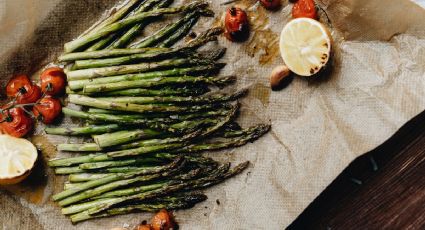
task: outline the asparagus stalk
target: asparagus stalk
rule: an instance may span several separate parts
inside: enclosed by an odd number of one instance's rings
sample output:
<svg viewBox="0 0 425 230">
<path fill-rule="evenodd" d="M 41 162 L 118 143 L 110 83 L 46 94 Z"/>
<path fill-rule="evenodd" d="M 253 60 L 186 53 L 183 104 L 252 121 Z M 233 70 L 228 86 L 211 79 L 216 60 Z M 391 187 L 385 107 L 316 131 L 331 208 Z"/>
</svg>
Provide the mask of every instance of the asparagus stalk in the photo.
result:
<svg viewBox="0 0 425 230">
<path fill-rule="evenodd" d="M 142 159 L 137 159 L 137 166 L 128 166 L 116 167 L 104 168 L 100 170 L 97 170 L 96 172 L 108 174 L 119 173 L 124 173 L 133 172 L 137 171 L 142 170 L 147 167 L 141 166 L 140 167 L 141 163 L 142 165 L 146 164 L 150 165 L 153 163 L 163 163 L 163 159 L 155 157 L 156 158 L 149 157 L 145 157 Z M 55 169 L 55 173 L 60 175 L 75 174 L 87 173 L 87 170 L 83 170 L 78 166 L 74 167 L 60 167 Z M 178 158 L 178 156 L 174 155 L 175 156 L 171 159 L 172 158 L 166 158 L 170 160 L 172 160 Z M 194 161 L 193 160 L 188 158 L 189 163 L 190 162 Z M 128 165 L 134 165 L 134 162 L 132 162 Z M 124 161 L 126 160 L 121 160 Z M 116 162 L 118 161 L 113 161 Z"/>
<path fill-rule="evenodd" d="M 62 213 L 62 214 L 67 215 L 76 214 L 91 208 L 98 204 L 106 203 L 112 201 L 109 197 L 109 199 L 105 199 L 94 197 L 95 200 L 82 203 L 83 204 L 75 204 L 61 209 Z M 144 186 L 139 188 L 141 192 L 145 192 L 157 189 L 162 187 L 166 183 L 156 183 L 158 184 L 146 185 Z M 115 191 L 111 191 L 104 194 L 112 193 Z M 69 187 L 72 188 L 72 187 L 73 186 Z"/>
<path fill-rule="evenodd" d="M 126 214 L 131 212 L 140 211 L 151 211 L 149 212 L 157 211 L 163 209 L 172 210 L 179 209 L 192 208 L 195 204 L 207 199 L 206 195 L 199 195 L 183 198 L 177 198 L 176 200 L 172 200 L 165 198 L 165 201 L 155 204 L 147 204 L 129 205 L 124 207 L 111 209 L 99 214 L 95 215 L 90 215 L 85 213 L 81 214 L 77 214 L 72 216 L 71 217 L 72 222 L 75 223 L 90 219 L 117 215 Z"/>
<path fill-rule="evenodd" d="M 55 195 L 52 197 L 54 201 L 57 201 L 62 200 L 73 195 L 89 189 L 97 187 L 117 181 L 129 179 L 134 178 L 144 173 L 142 172 L 133 172 L 129 173 L 121 173 L 102 178 L 98 180 L 92 181 L 87 182 L 78 187 L 64 191 Z M 186 163 L 181 158 L 174 160 L 173 164 L 176 168 L 180 167 Z"/>
<path fill-rule="evenodd" d="M 106 38 L 99 41 L 89 48 L 88 51 L 93 51 L 101 49 L 105 47 L 117 39 L 122 35 L 119 31 L 118 33 L 112 34 L 110 35 Z M 147 0 L 136 9 L 133 13 L 133 14 L 145 12 L 152 8 L 154 5 L 158 4 L 159 0 Z M 167 4 L 171 2 L 172 1 L 167 0 L 166 1 L 162 1 L 162 2 Z M 139 22 L 138 26 L 140 24 Z"/>
<path fill-rule="evenodd" d="M 206 129 L 198 138 L 206 137 L 207 136 L 215 132 L 221 128 L 226 124 L 230 122 L 236 115 L 240 105 L 236 104 L 223 119 L 216 123 L 212 126 Z M 236 94 L 238 94 L 237 92 Z"/>
<path fill-rule="evenodd" d="M 81 185 L 83 183 L 76 183 L 66 182 L 64 184 L 64 188 L 62 189 L 66 190 L 70 190 L 69 189 L 77 187 Z"/>
<path fill-rule="evenodd" d="M 70 178 L 68 178 L 71 183 L 78 183 L 90 181 L 99 179 L 105 177 L 113 175 L 112 173 L 81 173 L 77 174 L 73 174 L 68 177 Z M 80 165 L 79 167 L 81 168 Z"/>
<path fill-rule="evenodd" d="M 177 138 L 153 139 L 139 141 L 127 144 L 122 144 L 118 146 L 117 146 L 113 148 L 119 150 L 130 149 L 145 146 L 150 146 L 162 144 L 172 143 L 176 143 L 185 141 L 187 138 L 183 137 L 183 138 L 179 137 Z M 85 143 L 83 144 L 60 144 L 57 146 L 58 150 L 64 151 L 79 152 L 87 152 L 100 151 L 104 150 L 98 144 L 94 143 Z"/>
<path fill-rule="evenodd" d="M 107 170 L 112 167 L 116 168 L 120 168 L 124 166 L 135 165 L 139 165 L 145 163 L 146 161 L 145 162 L 146 157 L 138 157 L 140 158 L 135 158 L 122 160 L 106 161 L 102 162 L 84 163 L 79 165 L 80 169 L 87 170 Z M 172 162 L 171 164 L 159 166 L 146 167 L 142 168 L 142 167 L 137 168 L 138 172 L 140 172 L 146 174 L 150 174 L 159 173 L 164 171 L 169 170 L 175 167 L 175 166 Z M 74 180 L 70 176 L 70 180 L 74 182 L 79 182 L 75 180 Z M 81 176 L 78 177 L 81 178 Z M 87 175 L 89 174 L 84 174 Z"/>
<path fill-rule="evenodd" d="M 112 201 L 114 201 L 115 200 L 110 198 L 108 199 L 101 199 L 93 201 L 90 201 L 79 204 L 72 205 L 61 209 L 62 214 L 67 215 L 79 213 L 96 206 L 97 205 L 99 205 L 108 203 Z"/>
<path fill-rule="evenodd" d="M 58 203 L 62 207 L 70 205 L 79 202 L 79 201 L 89 199 L 96 196 L 115 189 L 126 186 L 131 185 L 135 183 L 142 182 L 151 181 L 158 178 L 162 177 L 162 175 L 160 174 L 154 174 L 152 175 L 138 176 L 134 178 L 122 180 L 115 181 L 107 184 L 102 185 L 92 189 L 89 189 L 75 195 L 65 198 Z M 78 187 L 75 187 L 64 191 L 69 191 L 73 189 L 78 189 Z M 103 178 L 99 178 L 98 180 L 105 178 L 104 176 Z"/>
<path fill-rule="evenodd" d="M 95 143 L 87 143 L 83 144 L 60 144 L 57 146 L 57 150 L 60 151 L 79 152 L 93 152 L 102 151 L 102 148 Z"/>
<path fill-rule="evenodd" d="M 91 213 L 97 212 L 97 213 L 107 209 L 112 206 L 126 201 L 135 200 L 141 201 L 158 197 L 178 191 L 184 189 L 189 186 L 193 187 L 197 186 L 197 188 L 205 187 L 213 184 L 213 182 L 218 183 L 224 180 L 224 178 L 228 178 L 237 174 L 244 170 L 247 166 L 247 162 L 240 165 L 228 172 L 230 164 L 225 164 L 221 166 L 217 169 L 212 172 L 209 176 L 203 178 L 190 181 L 186 182 L 166 182 L 162 188 L 153 190 L 147 192 L 143 192 L 144 188 L 142 187 L 137 187 L 109 192 L 94 198 L 101 199 L 98 203 L 94 201 L 87 204 L 74 205 L 75 207 L 70 206 L 68 212 L 77 209 L 80 211 L 84 210 L 85 211 L 75 215 L 76 217 L 80 216 L 91 216 Z M 103 197 L 116 197 L 109 199 L 103 199 Z M 104 200 L 108 200 L 108 202 L 103 202 Z"/>
<path fill-rule="evenodd" d="M 218 35 L 219 35 L 223 33 L 223 29 L 220 27 L 214 27 L 203 32 L 195 39 L 188 43 L 187 46 L 188 47 L 198 48 L 211 41 L 217 40 Z"/>
<path fill-rule="evenodd" d="M 165 184 L 162 188 L 145 192 L 139 192 L 143 187 L 135 187 L 116 191 L 104 194 L 96 198 L 115 197 L 114 200 L 109 200 L 109 204 L 101 203 L 96 205 L 92 203 L 91 208 L 76 215 L 91 215 L 107 210 L 111 207 L 118 204 L 128 201 L 135 201 L 142 202 L 149 199 L 152 199 L 175 192 L 180 191 L 188 187 L 193 187 L 197 186 L 199 188 L 210 185 L 213 181 L 217 183 L 223 181 L 224 175 L 228 172 L 230 164 L 226 164 L 221 166 L 211 175 L 203 178 L 185 182 L 173 182 Z M 233 176 L 237 174 L 241 171 L 239 165 L 231 172 Z M 236 173 L 235 169 L 238 169 Z"/>
<path fill-rule="evenodd" d="M 74 117 L 85 119 L 90 121 L 99 122 L 108 122 L 121 124 L 128 125 L 138 125 L 152 127 L 158 127 L 153 123 L 160 122 L 165 122 L 169 120 L 165 118 L 154 118 L 151 116 L 160 117 L 165 117 L 166 115 L 159 114 L 133 115 L 125 115 L 103 114 L 96 114 L 73 110 L 68 108 L 63 108 L 62 110 L 64 114 L 69 116 Z"/>
<path fill-rule="evenodd" d="M 217 142 L 209 143 L 200 143 L 191 145 L 178 150 L 176 151 L 179 152 L 184 152 L 189 153 L 200 152 L 210 150 L 218 150 L 226 148 L 237 147 L 247 144 L 248 142 L 252 142 L 253 140 L 257 139 L 269 131 L 270 127 L 270 125 L 266 125 L 263 124 L 252 127 L 245 131 L 246 135 L 239 137 Z"/>
<path fill-rule="evenodd" d="M 72 174 L 77 173 L 82 173 L 85 171 L 81 169 L 77 166 L 78 167 L 59 167 L 55 169 L 55 174 L 62 175 Z"/>
<path fill-rule="evenodd" d="M 125 34 L 112 44 L 111 48 L 117 48 L 126 47 L 138 34 L 142 28 L 146 26 L 148 22 L 144 21 L 143 21 L 140 23 L 135 25 L 125 33 Z M 158 9 L 166 7 L 171 4 L 172 0 L 163 0 L 165 1 L 160 1 L 160 3 L 154 7 L 154 9 Z"/>
<path fill-rule="evenodd" d="M 217 85 L 219 86 L 229 84 L 235 81 L 237 79 L 233 76 L 217 77 L 202 77 L 184 76 L 179 77 L 158 77 L 154 79 L 141 80 L 129 81 L 125 81 L 112 83 L 100 84 L 88 85 L 84 86 L 83 93 L 99 93 L 108 92 L 127 89 L 140 88 L 144 88 L 157 87 L 166 85 L 185 84 L 198 84 L 200 83 L 213 85 Z"/>
<path fill-rule="evenodd" d="M 180 148 L 186 145 L 183 143 L 175 143 L 173 144 L 168 144 L 153 146 L 139 147 L 139 148 L 124 150 L 116 151 L 107 153 L 109 157 L 116 158 L 122 157 L 139 156 L 145 154 L 170 150 Z"/>
<path fill-rule="evenodd" d="M 113 96 L 174 96 L 196 96 L 204 94 L 208 92 L 210 90 L 206 87 L 186 87 L 178 88 L 164 87 L 162 88 L 157 90 L 153 89 L 145 89 L 141 88 L 135 89 L 129 89 L 125 90 L 115 91 L 104 93 L 102 95 L 110 97 Z"/>
<path fill-rule="evenodd" d="M 92 42 L 109 35 L 129 26 L 136 24 L 149 18 L 155 17 L 167 14 L 172 14 L 179 13 L 199 7 L 201 8 L 206 6 L 206 4 L 201 2 L 197 1 L 187 6 L 185 6 L 174 8 L 166 8 L 154 10 L 147 12 L 136 14 L 127 18 L 114 23 L 108 25 L 98 30 L 93 31 L 93 32 L 83 36 L 65 44 L 64 48 L 66 53 L 69 53 L 77 50 L 83 47 Z"/>
<path fill-rule="evenodd" d="M 179 153 L 184 152 L 191 153 L 204 151 L 209 150 L 217 150 L 225 148 L 241 146 L 258 138 L 267 132 L 270 128 L 270 126 L 261 124 L 250 128 L 246 131 L 247 135 L 218 142 L 208 143 L 199 143 L 190 145 L 173 151 Z M 70 166 L 76 164 L 96 162 L 103 161 L 110 161 L 115 158 L 107 154 L 92 154 L 87 156 L 79 157 L 65 159 L 51 160 L 48 165 L 57 167 L 60 166 Z M 112 155 L 116 154 L 112 152 Z"/>
<path fill-rule="evenodd" d="M 81 95 L 69 95 L 69 102 L 74 104 L 86 106 L 90 106 L 95 108 L 108 109 L 122 111 L 134 112 L 139 113 L 154 113 L 152 112 L 163 113 L 161 112 L 169 113 L 173 112 L 178 113 L 185 112 L 185 113 L 201 111 L 213 108 L 218 105 L 202 105 L 186 106 L 164 105 L 155 104 L 143 105 L 134 104 L 126 103 L 120 103 L 110 102 L 89 97 Z"/>
<path fill-rule="evenodd" d="M 118 66 L 128 64 L 144 62 L 150 62 L 167 59 L 173 59 L 177 57 L 186 57 L 190 56 L 194 51 L 187 49 L 181 50 L 183 49 L 172 49 L 167 51 L 150 52 L 146 53 L 134 54 L 126 56 L 109 58 L 103 59 L 98 59 L 78 60 L 75 62 L 74 69 L 85 69 L 105 67 L 114 66 Z"/>
<path fill-rule="evenodd" d="M 45 131 L 47 134 L 58 135 L 74 136 L 87 135 L 98 134 L 107 133 L 119 130 L 125 128 L 121 126 L 115 124 L 111 124 L 109 125 L 92 125 L 84 127 L 80 127 L 54 128 L 45 128 Z"/>
<path fill-rule="evenodd" d="M 112 83 L 124 81 L 142 80 L 151 78 L 162 77 L 189 75 L 195 75 L 200 74 L 208 76 L 211 73 L 215 72 L 224 66 L 222 65 L 199 65 L 201 66 L 196 66 L 185 68 L 177 68 L 166 70 L 162 70 L 143 73 L 129 74 L 121 75 L 91 79 L 75 80 L 69 81 L 69 88 L 72 90 L 76 90 L 83 89 L 85 85 L 101 84 Z M 166 90 L 165 88 L 160 90 Z"/>
<path fill-rule="evenodd" d="M 150 199 L 167 194 L 189 188 L 191 189 L 207 187 L 221 182 L 228 178 L 238 174 L 244 170 L 249 165 L 248 161 L 237 166 L 231 170 L 227 172 L 227 170 L 223 170 L 223 166 L 228 169 L 228 165 L 221 166 L 217 171 L 218 172 L 203 178 L 181 183 L 174 185 L 166 186 L 158 190 L 122 197 L 115 200 L 107 204 L 97 206 L 90 209 L 86 211 L 81 213 L 92 215 L 96 214 L 111 208 L 112 206 L 120 204 L 124 202 L 131 201 L 142 201 L 148 199 Z"/>
<path fill-rule="evenodd" d="M 161 139 L 153 139 L 138 141 L 127 144 L 122 144 L 118 146 L 116 146 L 113 148 L 117 150 L 121 150 L 132 149 L 142 147 L 155 146 L 169 144 L 178 143 L 182 143 L 195 137 L 198 136 L 199 132 L 194 132 L 186 135 L 182 137 L 176 137 Z"/>
<path fill-rule="evenodd" d="M 126 16 L 129 12 L 139 4 L 143 1 L 140 0 L 129 0 L 127 3 L 120 8 L 113 14 L 109 17 L 108 17 L 91 30 L 88 34 L 93 34 L 111 24 L 114 23 L 119 20 Z"/>
<path fill-rule="evenodd" d="M 104 148 L 117 145 L 128 143 L 137 140 L 144 139 L 161 136 L 163 134 L 162 133 L 155 130 L 145 129 L 139 129 L 135 130 L 126 131 L 120 131 L 112 133 L 108 133 L 100 135 L 94 135 L 93 138 L 96 143 L 100 148 Z"/>
<path fill-rule="evenodd" d="M 89 154 L 89 155 L 78 157 L 69 158 L 61 159 L 55 159 L 48 161 L 48 165 L 52 167 L 63 167 L 70 166 L 78 164 L 85 163 L 101 161 L 106 161 L 114 159 L 110 157 L 105 154 Z"/>
<path fill-rule="evenodd" d="M 67 73 L 67 77 L 68 81 L 88 79 L 97 78 L 108 76 L 127 74 L 134 73 L 139 73 L 159 70 L 169 68 L 182 67 L 190 65 L 208 65 L 214 63 L 210 60 L 203 60 L 199 58 L 188 57 L 188 58 L 173 59 L 152 63 L 145 63 L 129 65 L 114 66 L 89 69 L 85 69 L 69 71 Z M 75 90 L 74 88 L 70 87 L 71 89 Z"/>
<path fill-rule="evenodd" d="M 191 28 L 195 25 L 199 18 L 199 15 L 198 17 L 192 18 L 187 22 L 176 32 L 167 38 L 163 41 L 158 44 L 157 47 L 159 47 L 164 48 L 173 46 L 173 45 L 183 37 L 188 34 Z"/>
<path fill-rule="evenodd" d="M 77 117 L 98 122 L 113 122 L 123 124 L 141 124 L 138 119 L 151 119 L 151 121 L 174 122 L 179 121 L 192 120 L 196 118 L 203 118 L 225 116 L 229 113 L 229 108 L 226 107 L 227 104 L 224 104 L 224 107 L 214 110 L 183 114 L 151 114 L 151 116 L 143 115 L 122 115 L 121 111 L 108 110 L 96 109 L 90 108 L 88 113 L 79 111 L 75 111 L 65 107 L 65 114 L 70 116 Z"/>
<path fill-rule="evenodd" d="M 94 114 L 105 114 L 120 115 L 124 115 L 128 113 L 124 112 L 111 110 L 101 109 L 93 108 L 89 108 L 87 111 L 87 113 Z"/>
<path fill-rule="evenodd" d="M 90 59 L 106 58 L 111 57 L 116 57 L 128 55 L 145 53 L 152 52 L 167 51 L 171 49 L 165 48 L 150 48 L 134 49 L 130 49 L 126 48 L 128 49 L 111 49 L 107 50 L 91 51 L 78 52 L 65 54 L 62 54 L 58 59 L 59 62 L 66 62 L 79 60 Z"/>
<path fill-rule="evenodd" d="M 107 36 L 107 37 L 100 40 L 95 43 L 87 49 L 85 51 L 91 52 L 94 51 L 100 50 L 105 48 L 109 44 L 118 38 L 120 34 L 118 33 L 114 33 L 116 34 L 111 34 Z"/>
<path fill-rule="evenodd" d="M 193 11 L 183 17 L 179 20 L 177 22 L 166 25 L 165 27 L 158 31 L 154 34 L 144 39 L 136 44 L 132 45 L 133 48 L 139 48 L 152 47 L 156 45 L 170 35 L 179 29 L 184 23 L 193 18 L 197 17 L 198 14 L 199 16 L 199 11 Z"/>
<path fill-rule="evenodd" d="M 242 96 L 248 91 L 242 90 L 236 92 L 232 94 L 217 93 L 206 96 L 194 97 L 180 97 L 176 96 L 160 97 L 102 97 L 96 99 L 112 102 L 121 103 L 144 104 L 151 104 L 174 103 L 184 103 L 197 104 L 212 103 L 216 103 L 236 100 L 237 99 Z"/>
</svg>

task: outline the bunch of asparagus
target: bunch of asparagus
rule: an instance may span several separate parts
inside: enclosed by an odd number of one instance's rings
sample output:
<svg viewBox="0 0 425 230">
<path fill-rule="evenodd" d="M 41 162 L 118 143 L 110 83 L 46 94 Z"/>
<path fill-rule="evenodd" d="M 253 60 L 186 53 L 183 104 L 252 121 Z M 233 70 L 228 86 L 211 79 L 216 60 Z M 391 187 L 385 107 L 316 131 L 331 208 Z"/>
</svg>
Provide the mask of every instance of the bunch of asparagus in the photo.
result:
<svg viewBox="0 0 425 230">
<path fill-rule="evenodd" d="M 214 185 L 242 172 L 250 163 L 246 162 L 231 168 L 229 163 L 222 164 L 211 158 L 203 156 L 202 152 L 241 146 L 253 141 L 267 132 L 271 126 L 262 124 L 243 129 L 235 121 L 239 108 L 238 99 L 245 95 L 246 89 L 229 94 L 219 90 L 211 91 L 213 85 L 221 88 L 236 81 L 234 76 L 223 77 L 215 76 L 225 64 L 216 62 L 225 54 L 225 48 L 203 51 L 197 50 L 208 42 L 215 40 L 222 30 L 218 28 L 209 29 L 184 45 L 173 46 L 188 34 L 200 16 L 213 16 L 206 3 L 199 1 L 181 7 L 169 7 L 171 0 L 129 0 L 109 17 L 93 26 L 79 37 L 65 45 L 65 53 L 59 57 L 59 61 L 67 64 L 68 100 L 70 104 L 79 105 L 82 109 L 74 109 L 70 106 L 62 109 L 65 115 L 83 120 L 86 124 L 81 127 L 47 127 L 46 133 L 56 135 L 92 137 L 92 143 L 58 145 L 58 150 L 83 154 L 82 156 L 50 160 L 49 164 L 58 175 L 69 175 L 69 181 L 65 183 L 64 190 L 52 197 L 62 208 L 62 213 L 69 216 L 74 223 L 94 218 L 123 214 L 139 211 L 155 211 L 163 208 L 170 209 L 190 208 L 207 197 L 198 190 Z M 170 14 L 181 15 L 178 20 L 165 26 L 155 33 L 135 41 L 145 26 Z"/>
</svg>

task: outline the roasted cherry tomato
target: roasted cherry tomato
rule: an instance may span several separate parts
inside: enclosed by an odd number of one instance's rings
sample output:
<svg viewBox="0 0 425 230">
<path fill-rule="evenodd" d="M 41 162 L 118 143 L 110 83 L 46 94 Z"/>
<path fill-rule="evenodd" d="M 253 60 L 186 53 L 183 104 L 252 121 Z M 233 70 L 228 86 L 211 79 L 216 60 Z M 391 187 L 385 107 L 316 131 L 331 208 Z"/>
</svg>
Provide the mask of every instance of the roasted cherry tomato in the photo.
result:
<svg viewBox="0 0 425 230">
<path fill-rule="evenodd" d="M 42 95 L 40 87 L 36 85 L 31 85 L 29 88 L 20 93 L 17 97 L 17 103 L 22 104 L 34 103 L 38 101 L 41 97 Z"/>
<path fill-rule="evenodd" d="M 145 224 L 143 225 L 139 225 L 137 228 L 137 230 L 151 230 L 152 229 L 150 225 Z"/>
<path fill-rule="evenodd" d="M 164 209 L 160 211 L 152 218 L 151 223 L 152 230 L 169 230 L 173 228 L 174 228 L 174 222 L 171 217 L 167 210 Z"/>
<path fill-rule="evenodd" d="M 242 41 L 247 39 L 249 35 L 249 25 L 248 18 L 246 12 L 239 8 L 235 7 L 232 7 L 227 10 L 225 18 L 225 36 L 231 41 Z"/>
<path fill-rule="evenodd" d="M 56 118 L 60 115 L 62 110 L 62 106 L 59 100 L 51 97 L 46 97 L 42 99 L 33 108 L 33 110 L 34 116 L 40 119 L 46 124 L 50 124 L 53 123 Z"/>
<path fill-rule="evenodd" d="M 14 97 L 18 95 L 20 91 L 22 93 L 27 91 L 32 85 L 32 83 L 28 76 L 26 75 L 18 75 L 16 76 L 11 78 L 8 83 L 6 87 L 6 93 L 8 97 Z"/>
<path fill-rule="evenodd" d="M 66 76 L 62 68 L 56 67 L 52 67 L 43 71 L 43 72 L 40 77 L 41 83 L 41 89 L 45 94 L 54 96 L 62 94 L 64 91 L 66 83 Z"/>
<path fill-rule="evenodd" d="M 292 14 L 293 18 L 300 18 L 302 17 L 316 19 L 318 18 L 317 10 L 316 9 L 314 0 L 298 0 L 294 5 L 292 10 Z"/>
<path fill-rule="evenodd" d="M 260 2 L 263 6 L 265 8 L 268 10 L 277 10 L 281 5 L 281 0 L 260 0 Z"/>
<path fill-rule="evenodd" d="M 22 108 L 14 108 L 4 111 L 1 115 L 1 119 L 2 123 L 0 123 L 0 128 L 3 132 L 12 136 L 20 138 L 26 135 L 32 130 L 33 126 L 33 121 L 31 117 L 29 117 Z"/>
</svg>

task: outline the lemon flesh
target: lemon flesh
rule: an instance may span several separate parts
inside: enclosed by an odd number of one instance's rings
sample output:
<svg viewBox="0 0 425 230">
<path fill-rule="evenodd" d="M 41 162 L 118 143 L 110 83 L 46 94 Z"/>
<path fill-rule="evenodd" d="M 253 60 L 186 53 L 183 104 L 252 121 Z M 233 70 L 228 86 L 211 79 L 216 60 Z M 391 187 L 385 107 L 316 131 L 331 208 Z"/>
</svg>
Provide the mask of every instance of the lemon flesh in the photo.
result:
<svg viewBox="0 0 425 230">
<path fill-rule="evenodd" d="M 0 184 L 11 184 L 18 183 L 24 179 L 29 173 L 34 166 L 38 155 L 36 147 L 32 143 L 25 139 L 20 138 L 16 138 L 8 135 L 0 135 Z"/>
<path fill-rule="evenodd" d="M 308 18 L 298 18 L 290 21 L 282 30 L 280 40 L 280 51 L 283 59 L 288 68 L 297 75 L 304 76 L 312 76 L 321 70 L 329 61 L 331 49 L 331 37 L 326 27 L 316 20 Z"/>
</svg>

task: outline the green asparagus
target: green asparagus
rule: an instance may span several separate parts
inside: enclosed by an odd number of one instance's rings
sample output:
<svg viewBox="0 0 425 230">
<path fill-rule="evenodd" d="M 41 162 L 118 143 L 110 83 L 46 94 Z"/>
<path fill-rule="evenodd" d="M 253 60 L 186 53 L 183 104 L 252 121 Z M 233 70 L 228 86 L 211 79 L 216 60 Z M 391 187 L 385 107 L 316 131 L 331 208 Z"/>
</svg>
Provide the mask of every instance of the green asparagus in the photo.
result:
<svg viewBox="0 0 425 230">
<path fill-rule="evenodd" d="M 64 48 L 66 53 L 69 53 L 77 50 L 83 47 L 92 42 L 109 35 L 126 27 L 134 25 L 149 18 L 155 17 L 167 14 L 172 14 L 184 12 L 190 10 L 197 8 L 203 8 L 207 4 L 197 1 L 187 6 L 183 6 L 175 8 L 166 8 L 154 10 L 147 12 L 139 13 L 114 23 L 108 25 L 98 30 L 96 30 L 88 34 L 74 40 L 65 44 Z"/>
<path fill-rule="evenodd" d="M 89 97 L 81 95 L 69 95 L 69 102 L 74 104 L 86 106 L 90 106 L 96 108 L 105 109 L 109 109 L 121 111 L 135 112 L 140 113 L 151 113 L 155 112 L 160 113 L 164 113 L 162 112 L 169 113 L 173 112 L 176 113 L 188 113 L 192 112 L 203 111 L 214 108 L 218 106 L 214 104 L 210 105 L 209 104 L 205 105 L 182 106 L 168 105 L 152 104 L 146 105 L 142 105 L 126 103 L 120 103 L 110 102 Z"/>
<path fill-rule="evenodd" d="M 115 132 L 113 133 L 107 133 L 100 135 L 94 135 L 93 138 L 97 145 L 102 148 L 118 145 L 123 144 L 142 139 L 144 139 L 161 136 L 163 134 L 160 132 L 155 130 L 145 129 L 136 129 L 138 130 L 133 130 L 127 131 L 129 130 Z"/>
<path fill-rule="evenodd" d="M 242 90 L 236 92 L 232 94 L 216 93 L 210 95 L 197 97 L 180 97 L 176 96 L 160 97 L 99 97 L 96 99 L 112 102 L 121 103 L 144 104 L 151 104 L 174 103 L 188 103 L 193 104 L 216 103 L 230 101 L 235 100 L 242 96 L 246 93 L 246 90 Z"/>
<path fill-rule="evenodd" d="M 163 41 L 158 44 L 157 47 L 164 47 L 162 48 L 170 47 L 172 46 L 189 32 L 191 28 L 195 25 L 198 20 L 199 16 L 191 19 L 187 22 L 176 32 L 167 38 Z"/>
<path fill-rule="evenodd" d="M 124 207 L 111 209 L 99 214 L 93 215 L 85 213 L 77 214 L 70 217 L 73 223 L 81 222 L 82 221 L 95 218 L 112 216 L 117 215 L 126 214 L 130 212 L 141 211 L 151 211 L 149 212 L 157 211 L 163 209 L 172 210 L 177 209 L 181 209 L 193 207 L 196 204 L 208 198 L 204 194 L 195 196 L 173 200 L 167 200 L 164 202 L 156 204 L 147 204 L 129 205 Z"/>
<path fill-rule="evenodd" d="M 134 10 L 132 15 L 139 13 L 145 12 L 151 9 L 152 9 L 153 6 L 157 5 L 161 5 L 167 6 L 173 1 L 171 0 L 167 0 L 163 1 L 157 0 L 147 0 L 142 4 L 137 8 L 139 9 Z M 117 39 L 120 39 L 122 35 L 122 32 L 117 32 L 117 33 L 109 35 L 108 37 L 97 42 L 86 51 L 93 51 L 98 50 L 104 48 Z M 161 8 L 163 7 L 155 7 L 155 9 Z M 138 24 L 132 27 L 134 27 L 140 25 L 140 22 L 139 24 Z M 132 29 L 133 28 L 129 29 L 132 30 Z"/>
<path fill-rule="evenodd" d="M 123 129 L 124 127 L 115 124 L 112 124 L 108 125 L 93 125 L 82 127 L 53 128 L 49 127 L 44 129 L 47 134 L 58 135 L 74 136 L 87 135 L 98 134 L 107 133 Z"/>
<path fill-rule="evenodd" d="M 83 93 L 99 93 L 108 92 L 126 89 L 141 88 L 146 88 L 177 84 L 191 84 L 200 83 L 220 86 L 233 83 L 237 78 L 233 76 L 217 77 L 202 77 L 184 76 L 179 77 L 159 77 L 152 79 L 143 80 L 127 81 L 118 82 L 112 83 L 100 84 L 88 85 L 84 86 Z"/>
<path fill-rule="evenodd" d="M 58 59 L 59 62 L 66 62 L 79 60 L 92 59 L 104 58 L 122 56 L 136 54 L 152 52 L 167 51 L 171 49 L 165 48 L 149 48 L 135 49 L 131 49 L 125 48 L 127 49 L 115 49 L 105 50 L 93 51 L 87 52 L 89 51 L 70 53 L 66 54 L 62 54 Z"/>
<path fill-rule="evenodd" d="M 73 68 L 74 70 L 81 69 L 85 69 L 105 67 L 116 66 L 135 63 L 148 62 L 150 63 L 155 61 L 162 60 L 174 59 L 177 57 L 187 57 L 191 55 L 195 51 L 188 49 L 172 49 L 167 51 L 149 52 L 142 53 L 119 57 L 115 57 L 103 59 L 95 59 L 81 60 L 77 60 Z"/>
<path fill-rule="evenodd" d="M 101 84 L 112 83 L 124 81 L 142 80 L 147 79 L 159 77 L 179 76 L 188 75 L 196 75 L 201 74 L 207 76 L 223 67 L 223 65 L 215 64 L 213 65 L 204 65 L 196 66 L 185 68 L 177 68 L 166 70 L 155 71 L 143 73 L 131 74 L 119 75 L 115 76 L 103 77 L 92 79 L 75 80 L 69 81 L 69 88 L 72 90 L 78 90 L 83 89 L 85 85 Z M 82 91 L 77 94 L 83 93 Z M 165 88 L 160 90 L 166 90 Z M 141 90 L 146 90 L 145 88 Z"/>
<path fill-rule="evenodd" d="M 170 35 L 180 28 L 183 24 L 193 18 L 197 17 L 200 13 L 197 11 L 192 11 L 179 20 L 177 22 L 166 25 L 165 27 L 158 31 L 154 34 L 144 39 L 138 43 L 133 45 L 132 44 L 132 48 L 139 48 L 152 47 L 156 45 Z"/>
<path fill-rule="evenodd" d="M 244 170 L 249 164 L 248 161 L 237 166 L 231 170 L 227 172 L 227 170 L 221 171 L 223 167 L 220 167 L 219 172 L 206 177 L 190 181 L 177 184 L 176 185 L 166 186 L 160 189 L 138 194 L 128 196 L 124 197 L 116 198 L 116 200 L 109 203 L 92 208 L 82 213 L 92 215 L 106 210 L 111 208 L 112 206 L 120 204 L 127 201 L 142 201 L 147 199 L 151 199 L 159 196 L 186 189 L 190 188 L 191 189 L 201 188 L 210 186 L 221 182 L 225 179 L 233 176 L 238 174 Z"/>
<path fill-rule="evenodd" d="M 129 179 L 134 178 L 138 176 L 144 172 L 142 170 L 141 172 L 121 173 L 116 174 L 106 177 L 102 178 L 98 180 L 92 181 L 87 182 L 78 187 L 64 191 L 55 195 L 52 197 L 54 201 L 57 201 L 62 200 L 73 195 L 89 189 L 98 187 L 107 184 L 117 181 Z M 176 160 L 173 163 L 176 167 L 180 167 L 185 164 L 185 161 L 180 158 Z"/>
<path fill-rule="evenodd" d="M 162 69 L 181 67 L 193 65 L 208 65 L 213 64 L 213 61 L 209 60 L 192 57 L 186 57 L 188 58 L 172 59 L 158 62 L 150 63 L 145 63 L 129 65 L 114 66 L 89 69 L 85 69 L 69 71 L 66 73 L 68 81 L 90 79 L 118 75 L 134 73 L 138 73 L 156 71 Z M 71 89 L 75 90 L 74 88 L 70 87 Z"/>
</svg>

